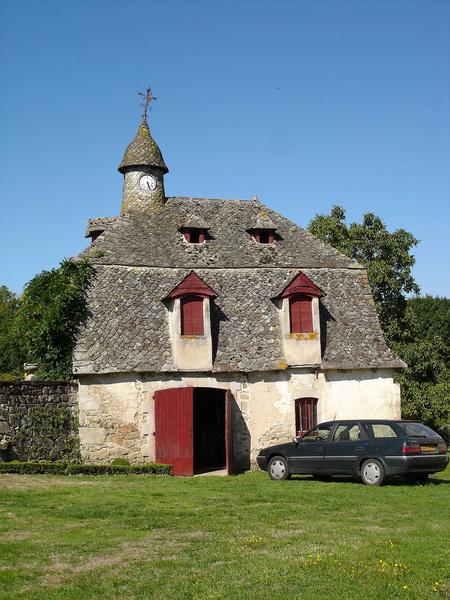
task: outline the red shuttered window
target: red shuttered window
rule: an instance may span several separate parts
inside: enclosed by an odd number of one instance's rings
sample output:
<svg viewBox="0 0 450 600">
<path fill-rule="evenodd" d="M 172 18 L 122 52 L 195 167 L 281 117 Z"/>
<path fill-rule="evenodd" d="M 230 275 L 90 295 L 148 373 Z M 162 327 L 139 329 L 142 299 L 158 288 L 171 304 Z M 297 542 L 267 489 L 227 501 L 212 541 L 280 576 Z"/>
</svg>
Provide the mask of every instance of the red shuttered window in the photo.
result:
<svg viewBox="0 0 450 600">
<path fill-rule="evenodd" d="M 181 307 L 181 335 L 204 335 L 203 308 L 203 298 L 196 296 L 187 296 L 180 299 Z"/>
<path fill-rule="evenodd" d="M 317 399 L 313 398 L 303 398 L 295 400 L 296 433 L 296 434 L 301 435 L 315 427 L 317 424 Z"/>
<path fill-rule="evenodd" d="M 205 230 L 201 229 L 193 228 L 184 229 L 183 234 L 185 238 L 186 241 L 190 243 L 203 243 L 205 240 Z"/>
<path fill-rule="evenodd" d="M 257 242 L 263 244 L 272 244 L 274 241 L 274 230 L 258 229 L 253 229 L 252 232 L 253 239 Z"/>
<path fill-rule="evenodd" d="M 312 316 L 312 298 L 296 296 L 289 299 L 290 325 L 290 333 L 309 333 L 313 331 Z"/>
</svg>

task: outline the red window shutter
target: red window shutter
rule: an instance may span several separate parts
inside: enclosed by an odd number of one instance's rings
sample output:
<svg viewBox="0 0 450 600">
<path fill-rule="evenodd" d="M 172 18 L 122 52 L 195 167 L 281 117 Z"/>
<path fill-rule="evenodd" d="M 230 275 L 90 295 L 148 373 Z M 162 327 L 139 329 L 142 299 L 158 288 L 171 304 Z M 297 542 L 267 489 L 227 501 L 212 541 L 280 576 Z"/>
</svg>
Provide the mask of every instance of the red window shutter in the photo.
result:
<svg viewBox="0 0 450 600">
<path fill-rule="evenodd" d="M 205 240 L 205 233 L 203 230 L 199 232 L 199 243 L 203 243 Z"/>
<path fill-rule="evenodd" d="M 317 399 L 313 398 L 303 398 L 295 400 L 296 431 L 297 435 L 300 435 L 314 428 L 317 424 Z"/>
<path fill-rule="evenodd" d="M 305 297 L 294 297 L 289 300 L 290 322 L 290 333 L 308 333 L 313 331 L 312 322 L 312 299 Z"/>
<path fill-rule="evenodd" d="M 190 230 L 185 230 L 184 233 L 185 240 L 188 242 L 190 242 L 191 237 L 191 233 Z"/>
<path fill-rule="evenodd" d="M 181 335 L 204 335 L 203 310 L 203 298 L 192 296 L 181 298 Z"/>
<path fill-rule="evenodd" d="M 253 237 L 256 242 L 260 243 L 260 230 L 254 230 L 253 233 Z"/>
</svg>

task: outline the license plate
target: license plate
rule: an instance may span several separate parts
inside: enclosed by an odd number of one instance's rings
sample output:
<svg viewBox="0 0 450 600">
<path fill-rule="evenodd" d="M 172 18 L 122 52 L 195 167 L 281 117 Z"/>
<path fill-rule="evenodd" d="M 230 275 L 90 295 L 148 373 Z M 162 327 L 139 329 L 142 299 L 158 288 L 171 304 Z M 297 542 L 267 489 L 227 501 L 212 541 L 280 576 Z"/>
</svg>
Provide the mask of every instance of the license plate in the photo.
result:
<svg viewBox="0 0 450 600">
<path fill-rule="evenodd" d="M 436 452 L 437 450 L 437 446 L 435 445 L 421 445 L 421 452 L 424 453 L 429 453 Z"/>
</svg>

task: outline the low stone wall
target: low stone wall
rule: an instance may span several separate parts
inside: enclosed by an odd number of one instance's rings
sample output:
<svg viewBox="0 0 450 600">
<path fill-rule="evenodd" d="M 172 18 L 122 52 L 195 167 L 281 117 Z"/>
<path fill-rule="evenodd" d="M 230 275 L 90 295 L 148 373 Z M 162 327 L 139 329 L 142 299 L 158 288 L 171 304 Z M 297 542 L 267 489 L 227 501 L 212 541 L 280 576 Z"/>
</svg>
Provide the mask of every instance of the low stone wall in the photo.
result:
<svg viewBox="0 0 450 600">
<path fill-rule="evenodd" d="M 0 382 L 0 460 L 51 460 L 78 461 L 80 457 L 78 426 L 78 405 L 77 401 L 78 387 L 77 383 L 63 382 L 21 381 L 17 382 Z"/>
</svg>

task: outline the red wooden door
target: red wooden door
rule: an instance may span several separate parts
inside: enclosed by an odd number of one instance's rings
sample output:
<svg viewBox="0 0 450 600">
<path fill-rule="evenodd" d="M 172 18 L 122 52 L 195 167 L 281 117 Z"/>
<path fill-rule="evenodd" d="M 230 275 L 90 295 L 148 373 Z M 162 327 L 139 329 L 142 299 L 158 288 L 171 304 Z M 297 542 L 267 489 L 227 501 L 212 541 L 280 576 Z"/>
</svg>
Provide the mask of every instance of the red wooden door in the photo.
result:
<svg viewBox="0 0 450 600">
<path fill-rule="evenodd" d="M 234 473 L 233 446 L 233 424 L 232 417 L 233 401 L 234 399 L 232 393 L 227 389 L 225 399 L 225 437 L 226 459 L 227 474 L 230 475 Z"/>
<path fill-rule="evenodd" d="M 194 475 L 193 428 L 193 388 L 173 388 L 155 392 L 155 435 L 156 457 L 157 462 L 172 464 L 174 475 Z"/>
</svg>

